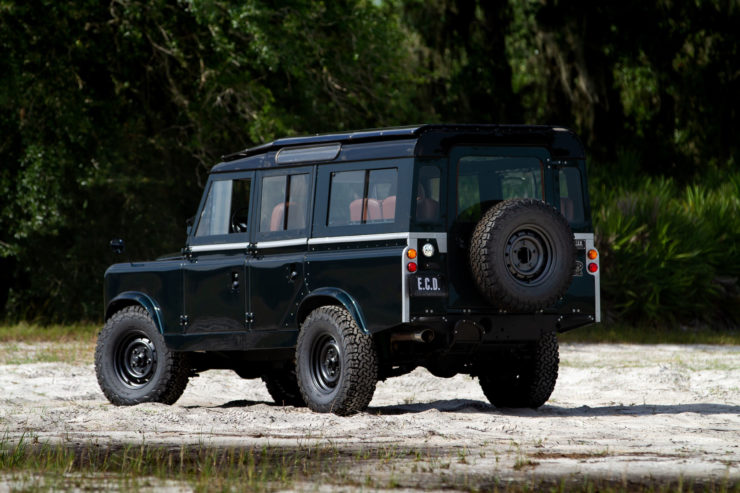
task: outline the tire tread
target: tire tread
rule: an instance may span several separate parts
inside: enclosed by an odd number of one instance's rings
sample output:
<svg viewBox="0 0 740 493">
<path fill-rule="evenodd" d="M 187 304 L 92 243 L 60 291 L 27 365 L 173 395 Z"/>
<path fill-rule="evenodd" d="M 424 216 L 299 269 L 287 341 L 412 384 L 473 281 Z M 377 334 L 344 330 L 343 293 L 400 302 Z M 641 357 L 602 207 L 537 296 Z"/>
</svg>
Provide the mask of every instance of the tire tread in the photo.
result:
<svg viewBox="0 0 740 493">
<path fill-rule="evenodd" d="M 559 351 L 557 337 L 554 331 L 543 335 L 531 349 L 531 358 L 523 361 L 508 361 L 509 368 L 504 368 L 520 375 L 523 380 L 516 383 L 511 380 L 504 378 L 499 374 L 500 368 L 490 368 L 479 370 L 479 381 L 481 388 L 491 404 L 497 407 L 526 408 L 531 408 L 535 409 L 543 405 L 550 398 L 557 381 L 559 369 Z M 523 362 L 530 366 L 521 368 Z"/>
<path fill-rule="evenodd" d="M 507 226 L 507 219 L 518 215 L 529 209 L 535 209 L 557 228 L 567 232 L 570 239 L 565 252 L 558 252 L 565 262 L 562 268 L 567 270 L 568 274 L 572 273 L 575 260 L 575 249 L 572 230 L 565 217 L 550 205 L 540 200 L 532 199 L 511 199 L 500 202 L 486 212 L 477 224 L 471 238 L 469 260 L 474 279 L 482 294 L 492 303 L 504 309 L 520 312 L 524 312 L 543 308 L 553 305 L 567 290 L 570 284 L 570 278 L 548 296 L 544 296 L 534 301 L 517 295 L 515 291 L 507 288 L 505 281 L 494 274 L 491 263 L 502 252 L 491 251 L 490 242 L 491 238 L 504 235 L 504 230 Z"/>
<path fill-rule="evenodd" d="M 185 390 L 189 379 L 189 370 L 186 355 L 167 349 L 163 338 L 155 326 L 146 309 L 138 305 L 132 305 L 124 308 L 112 315 L 106 322 L 98 337 L 95 354 L 95 366 L 98 383 L 106 398 L 112 403 L 120 406 L 133 405 L 145 402 L 156 402 L 170 405 L 175 403 Z M 161 346 L 165 350 L 158 352 L 158 365 L 164 365 L 163 377 L 143 395 L 132 398 L 121 396 L 107 379 L 104 368 L 106 351 L 106 347 L 114 342 L 118 328 L 122 324 L 134 324 L 149 325 L 155 335 L 160 338 Z"/>
<path fill-rule="evenodd" d="M 310 409 L 320 412 L 330 412 L 343 416 L 351 415 L 366 409 L 372 399 L 377 382 L 378 370 L 377 355 L 372 338 L 361 330 L 356 322 L 346 309 L 338 306 L 329 305 L 318 308 L 311 312 L 303 323 L 297 344 L 298 376 L 299 387 L 304 400 Z M 305 346 L 306 328 L 315 323 L 324 321 L 336 326 L 342 335 L 344 341 L 345 355 L 341 371 L 346 375 L 346 379 L 329 405 L 322 405 L 313 401 L 307 387 L 310 385 L 310 376 L 305 376 L 309 381 L 304 384 L 300 369 L 301 349 Z"/>
</svg>

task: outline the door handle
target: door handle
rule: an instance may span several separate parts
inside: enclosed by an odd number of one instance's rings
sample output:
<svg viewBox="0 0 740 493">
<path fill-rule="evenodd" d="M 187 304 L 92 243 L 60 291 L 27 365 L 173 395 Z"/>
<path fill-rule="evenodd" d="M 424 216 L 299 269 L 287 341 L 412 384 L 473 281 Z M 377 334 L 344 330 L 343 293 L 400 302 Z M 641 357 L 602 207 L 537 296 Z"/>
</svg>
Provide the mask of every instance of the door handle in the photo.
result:
<svg viewBox="0 0 740 493">
<path fill-rule="evenodd" d="M 231 291 L 234 292 L 238 292 L 239 288 L 239 276 L 238 272 L 232 272 L 231 275 Z"/>
<path fill-rule="evenodd" d="M 289 279 L 290 281 L 294 281 L 298 276 L 298 272 L 294 270 L 290 272 Z"/>
</svg>

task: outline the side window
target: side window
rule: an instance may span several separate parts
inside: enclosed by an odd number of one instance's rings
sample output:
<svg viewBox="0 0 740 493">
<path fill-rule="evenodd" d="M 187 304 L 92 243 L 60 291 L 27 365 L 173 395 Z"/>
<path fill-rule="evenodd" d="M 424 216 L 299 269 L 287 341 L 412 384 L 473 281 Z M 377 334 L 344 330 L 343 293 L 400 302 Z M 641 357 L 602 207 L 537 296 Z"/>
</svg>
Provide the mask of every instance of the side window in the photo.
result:
<svg viewBox="0 0 740 493">
<path fill-rule="evenodd" d="M 381 169 L 332 172 L 330 178 L 330 191 L 327 226 L 341 226 L 365 224 L 393 223 L 396 218 L 396 200 L 398 177 L 398 168 Z"/>
<path fill-rule="evenodd" d="M 195 236 L 202 237 L 235 233 L 246 233 L 248 228 L 249 205 L 251 186 L 251 179 L 240 179 L 236 180 L 222 180 L 212 181 L 205 204 L 201 214 Z"/>
<path fill-rule="evenodd" d="M 297 230 L 305 229 L 307 225 L 309 178 L 308 172 L 303 174 L 266 176 L 262 178 L 262 185 L 260 211 L 260 232 L 271 232 Z"/>
<path fill-rule="evenodd" d="M 580 169 L 573 167 L 559 169 L 558 178 L 559 185 L 560 207 L 561 212 L 570 223 L 580 223 L 585 220 L 581 182 Z"/>
<path fill-rule="evenodd" d="M 438 167 L 434 166 L 423 166 L 419 169 L 416 202 L 416 218 L 417 222 L 438 222 L 440 215 L 440 171 Z"/>
</svg>

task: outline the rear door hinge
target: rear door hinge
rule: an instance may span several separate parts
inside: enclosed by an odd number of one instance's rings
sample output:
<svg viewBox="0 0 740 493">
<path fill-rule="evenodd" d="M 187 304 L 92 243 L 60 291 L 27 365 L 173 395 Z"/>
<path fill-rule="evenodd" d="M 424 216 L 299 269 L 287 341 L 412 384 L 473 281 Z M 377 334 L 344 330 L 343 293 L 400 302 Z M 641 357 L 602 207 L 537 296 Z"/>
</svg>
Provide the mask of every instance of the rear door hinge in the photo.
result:
<svg viewBox="0 0 740 493">
<path fill-rule="evenodd" d="M 189 324 L 189 316 L 185 315 L 181 315 L 180 318 L 180 325 L 183 327 L 187 327 Z"/>
<path fill-rule="evenodd" d="M 252 312 L 247 312 L 245 315 L 245 321 L 248 326 L 251 326 L 255 319 L 254 313 Z"/>
</svg>

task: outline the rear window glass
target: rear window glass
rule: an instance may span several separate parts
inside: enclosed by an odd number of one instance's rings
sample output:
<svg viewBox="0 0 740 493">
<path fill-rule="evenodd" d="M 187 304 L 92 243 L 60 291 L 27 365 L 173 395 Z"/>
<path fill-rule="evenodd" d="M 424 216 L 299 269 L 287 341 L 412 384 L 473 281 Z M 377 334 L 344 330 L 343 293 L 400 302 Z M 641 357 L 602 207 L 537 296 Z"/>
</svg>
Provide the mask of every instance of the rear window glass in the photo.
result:
<svg viewBox="0 0 740 493">
<path fill-rule="evenodd" d="M 482 211 L 503 200 L 514 198 L 531 198 L 542 199 L 544 195 L 543 165 L 539 159 L 530 157 L 472 156 L 467 156 L 460 159 L 458 167 L 458 188 L 457 203 L 458 219 L 465 221 L 476 221 L 481 217 Z"/>
<path fill-rule="evenodd" d="M 441 175 L 439 167 L 433 166 L 423 166 L 419 168 L 416 202 L 416 218 L 417 222 L 435 222 L 439 221 L 440 215 L 440 193 Z"/>
<path fill-rule="evenodd" d="M 560 210 L 564 217 L 571 223 L 581 223 L 585 221 L 580 169 L 574 167 L 560 168 L 558 175 L 560 202 Z"/>
</svg>

